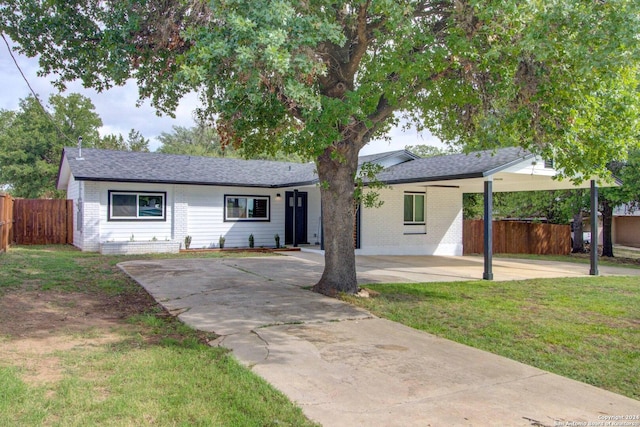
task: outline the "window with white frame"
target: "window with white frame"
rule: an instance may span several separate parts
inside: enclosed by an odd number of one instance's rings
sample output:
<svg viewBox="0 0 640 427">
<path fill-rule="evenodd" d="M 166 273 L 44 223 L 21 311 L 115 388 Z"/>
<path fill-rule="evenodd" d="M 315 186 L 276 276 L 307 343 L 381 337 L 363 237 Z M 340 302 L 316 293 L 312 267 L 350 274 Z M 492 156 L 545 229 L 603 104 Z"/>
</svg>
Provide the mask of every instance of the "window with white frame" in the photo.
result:
<svg viewBox="0 0 640 427">
<path fill-rule="evenodd" d="M 257 196 L 235 195 L 225 195 L 225 210 L 224 221 L 270 221 L 270 196 Z"/>
<path fill-rule="evenodd" d="M 417 224 L 425 224 L 425 193 L 411 192 L 404 192 L 404 225 Z"/>
<path fill-rule="evenodd" d="M 108 218 L 110 221 L 119 220 L 127 220 L 162 221 L 166 220 L 166 192 L 143 192 L 121 191 L 109 191 L 109 197 Z"/>
</svg>

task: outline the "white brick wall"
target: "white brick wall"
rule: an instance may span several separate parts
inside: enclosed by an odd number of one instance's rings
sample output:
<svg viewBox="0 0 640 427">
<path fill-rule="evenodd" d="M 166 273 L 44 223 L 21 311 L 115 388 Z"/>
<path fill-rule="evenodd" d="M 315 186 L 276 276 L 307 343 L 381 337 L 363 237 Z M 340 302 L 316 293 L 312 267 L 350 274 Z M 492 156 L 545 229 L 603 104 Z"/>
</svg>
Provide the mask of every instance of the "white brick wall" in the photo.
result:
<svg viewBox="0 0 640 427">
<path fill-rule="evenodd" d="M 100 253 L 110 255 L 128 255 L 154 253 L 178 253 L 180 248 L 179 242 L 163 241 L 150 241 L 148 242 L 104 242 L 100 244 Z"/>
<path fill-rule="evenodd" d="M 430 187 L 407 185 L 396 185 L 392 189 L 380 190 L 380 196 L 384 203 L 381 208 L 363 208 L 362 217 L 361 240 L 361 249 L 357 250 L 357 254 L 366 255 L 462 255 L 462 194 L 459 188 Z M 426 193 L 426 226 L 404 226 L 404 195 L 405 191 Z"/>
<path fill-rule="evenodd" d="M 427 226 L 428 244 L 432 249 L 430 254 L 437 255 L 462 255 L 462 243 L 463 239 L 462 234 L 463 227 L 462 206 L 462 193 L 458 188 L 428 187 L 427 192 Z"/>
</svg>

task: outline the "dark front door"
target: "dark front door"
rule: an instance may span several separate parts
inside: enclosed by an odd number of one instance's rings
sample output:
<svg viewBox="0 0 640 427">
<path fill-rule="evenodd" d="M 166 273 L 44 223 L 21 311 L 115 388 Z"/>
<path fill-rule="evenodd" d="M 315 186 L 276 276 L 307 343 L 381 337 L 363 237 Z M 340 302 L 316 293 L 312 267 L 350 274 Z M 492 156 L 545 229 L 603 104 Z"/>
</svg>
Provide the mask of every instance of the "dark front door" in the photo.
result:
<svg viewBox="0 0 640 427">
<path fill-rule="evenodd" d="M 286 203 L 285 204 L 285 244 L 295 245 L 302 244 L 308 244 L 307 233 L 307 192 L 291 191 L 285 192 Z"/>
</svg>

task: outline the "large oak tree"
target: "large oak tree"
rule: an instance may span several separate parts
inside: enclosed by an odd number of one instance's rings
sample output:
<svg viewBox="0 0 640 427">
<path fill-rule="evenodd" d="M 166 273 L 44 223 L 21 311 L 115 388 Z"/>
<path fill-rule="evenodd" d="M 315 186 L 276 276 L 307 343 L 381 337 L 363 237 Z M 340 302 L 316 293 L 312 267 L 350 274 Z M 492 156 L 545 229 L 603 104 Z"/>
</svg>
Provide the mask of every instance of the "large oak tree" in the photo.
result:
<svg viewBox="0 0 640 427">
<path fill-rule="evenodd" d="M 604 173 L 606 162 L 625 152 L 638 121 L 638 36 L 640 30 L 637 0 L 359 0 L 272 0 L 108 0 L 9 0 L 2 2 L 3 28 L 28 56 L 39 55 L 43 73 L 55 73 L 61 82 L 79 78 L 87 85 L 101 89 L 136 78 L 142 98 L 150 98 L 158 109 L 171 114 L 181 96 L 196 89 L 202 97 L 202 119 L 214 119 L 223 142 L 243 146 L 246 153 L 286 150 L 314 158 L 320 179 L 325 239 L 325 270 L 315 290 L 325 293 L 357 291 L 352 239 L 354 179 L 357 171 L 359 150 L 375 137 L 382 136 L 401 116 L 447 141 L 475 148 L 490 148 L 516 144 L 551 157 L 569 173 Z"/>
</svg>

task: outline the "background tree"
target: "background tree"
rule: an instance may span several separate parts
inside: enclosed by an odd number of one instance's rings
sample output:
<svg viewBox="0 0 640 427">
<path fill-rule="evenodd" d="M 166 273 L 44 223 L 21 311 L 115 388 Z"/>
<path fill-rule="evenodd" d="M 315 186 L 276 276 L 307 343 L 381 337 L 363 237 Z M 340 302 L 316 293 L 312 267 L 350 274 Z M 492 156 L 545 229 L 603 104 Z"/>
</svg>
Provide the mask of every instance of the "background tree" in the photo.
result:
<svg viewBox="0 0 640 427">
<path fill-rule="evenodd" d="M 63 193 L 57 191 L 55 185 L 62 148 L 66 145 L 75 145 L 78 137 L 82 136 L 88 147 L 99 141 L 98 127 L 102 126 L 102 122 L 89 99 L 78 94 L 72 94 L 66 97 L 59 95 L 52 95 L 49 99 L 50 114 L 45 114 L 41 106 L 33 96 L 20 101 L 18 111 L 10 113 L 3 113 L 3 129 L 0 135 L 0 182 L 8 187 L 13 196 L 27 198 L 50 197 L 62 197 Z"/>
<path fill-rule="evenodd" d="M 98 143 L 94 145 L 94 148 L 113 150 L 120 151 L 127 151 L 127 146 L 122 135 L 108 134 L 101 138 Z"/>
<path fill-rule="evenodd" d="M 128 134 L 128 139 L 127 137 L 126 145 L 129 151 L 149 152 L 149 140 L 143 137 L 141 133 L 135 129 L 131 129 Z"/>
<path fill-rule="evenodd" d="M 584 218 L 586 214 L 590 214 L 590 193 L 583 189 L 578 189 L 571 192 L 571 196 L 569 198 L 569 208 L 573 213 L 573 217 L 571 225 L 572 229 L 572 253 L 586 253 L 584 237 Z"/>
<path fill-rule="evenodd" d="M 214 128 L 200 125 L 189 128 L 174 125 L 171 133 L 163 132 L 159 135 L 158 139 L 161 145 L 156 151 L 161 153 L 170 154 L 183 154 L 197 156 L 220 157 L 237 157 L 230 146 L 228 150 L 220 144 L 220 140 Z"/>
<path fill-rule="evenodd" d="M 149 152 L 149 140 L 144 138 L 140 132 L 133 129 L 131 129 L 128 135 L 128 139 L 125 141 L 124 137 L 120 134 L 108 134 L 101 138 L 97 143 L 92 145 L 93 148 L 107 149 L 121 151 L 138 151 Z"/>
<path fill-rule="evenodd" d="M 555 224 L 565 224 L 569 223 L 575 210 L 572 201 L 574 190 L 556 190 L 554 191 L 534 191 L 497 193 L 494 197 L 494 208 L 495 216 L 501 218 L 523 218 L 542 221 Z"/>
<path fill-rule="evenodd" d="M 215 118 L 222 145 L 243 146 L 243 154 L 289 152 L 314 159 L 320 180 L 325 236 L 325 270 L 314 290 L 328 294 L 357 291 L 355 260 L 352 238 L 354 182 L 360 149 L 375 137 L 384 135 L 401 113 L 419 127 L 425 127 L 442 140 L 476 148 L 494 148 L 500 145 L 519 145 L 553 160 L 570 175 L 606 173 L 606 162 L 625 152 L 638 121 L 638 36 L 640 27 L 636 0 L 525 2 L 518 0 L 467 1 L 417 0 L 302 1 L 270 0 L 104 2 L 4 0 L 2 28 L 30 57 L 39 54 L 43 73 L 57 73 L 60 84 L 77 78 L 99 90 L 136 78 L 142 98 L 149 97 L 159 110 L 172 114 L 182 94 L 197 89 L 203 102 L 198 114 L 205 119 Z"/>
<path fill-rule="evenodd" d="M 309 159 L 304 159 L 299 155 L 295 153 L 287 153 L 280 150 L 269 153 L 257 153 L 245 154 L 242 146 L 237 148 L 231 145 L 223 145 L 215 128 L 203 123 L 198 123 L 190 128 L 174 125 L 171 132 L 162 132 L 158 139 L 162 145 L 155 151 L 162 153 L 169 154 L 183 154 L 197 156 L 215 157 L 246 158 L 295 162 L 301 163 Z"/>
</svg>

